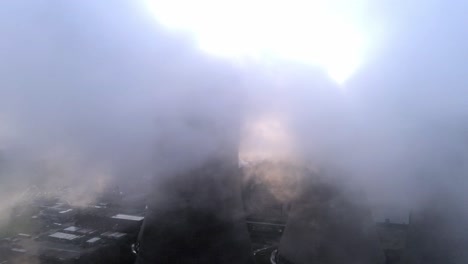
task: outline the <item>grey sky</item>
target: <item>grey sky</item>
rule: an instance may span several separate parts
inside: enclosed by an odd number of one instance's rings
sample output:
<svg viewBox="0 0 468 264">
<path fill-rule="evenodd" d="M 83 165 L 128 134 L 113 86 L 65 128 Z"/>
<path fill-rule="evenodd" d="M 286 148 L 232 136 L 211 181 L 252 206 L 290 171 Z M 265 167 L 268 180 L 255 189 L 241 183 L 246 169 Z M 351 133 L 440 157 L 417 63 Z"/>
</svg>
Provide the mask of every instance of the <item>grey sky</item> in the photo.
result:
<svg viewBox="0 0 468 264">
<path fill-rule="evenodd" d="M 317 69 L 301 65 L 279 64 L 276 68 L 281 78 L 258 65 L 241 68 L 198 52 L 189 37 L 175 35 L 160 28 L 137 1 L 5 1 L 0 4 L 0 123 L 0 149 L 4 160 L 22 161 L 35 164 L 37 157 L 58 149 L 78 159 L 76 163 L 111 171 L 113 177 L 125 179 L 137 175 L 152 176 L 161 167 L 158 153 L 161 142 L 169 143 L 166 166 L 195 163 L 213 154 L 217 142 L 210 136 L 190 128 L 190 119 L 207 116 L 217 122 L 221 133 L 231 130 L 235 139 L 239 116 L 272 110 L 287 113 L 296 141 L 301 143 L 303 157 L 340 167 L 378 199 L 403 202 L 424 199 L 435 190 L 454 193 L 457 198 L 465 200 L 467 155 L 466 122 L 468 117 L 467 94 L 468 35 L 465 17 L 468 5 L 462 1 L 397 1 L 377 1 L 367 11 L 368 20 L 377 23 L 380 37 L 364 64 L 348 82 L 343 93 Z M 2 181 L 13 179 L 28 182 L 31 178 L 26 171 L 16 175 L 3 172 Z"/>
</svg>

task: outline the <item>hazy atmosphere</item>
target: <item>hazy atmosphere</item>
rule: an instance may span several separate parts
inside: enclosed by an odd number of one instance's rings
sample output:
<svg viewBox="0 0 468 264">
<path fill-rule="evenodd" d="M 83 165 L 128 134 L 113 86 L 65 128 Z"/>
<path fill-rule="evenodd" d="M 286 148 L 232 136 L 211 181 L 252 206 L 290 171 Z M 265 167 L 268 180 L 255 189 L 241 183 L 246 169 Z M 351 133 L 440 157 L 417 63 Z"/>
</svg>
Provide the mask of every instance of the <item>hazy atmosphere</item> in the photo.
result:
<svg viewBox="0 0 468 264">
<path fill-rule="evenodd" d="M 158 180 L 200 165 L 219 154 L 218 146 L 226 141 L 239 142 L 240 164 L 270 159 L 294 161 L 324 173 L 331 181 L 337 181 L 363 193 L 372 208 L 391 208 L 384 214 L 398 222 L 402 215 L 430 208 L 439 212 L 451 228 L 447 228 L 447 236 L 457 233 L 465 242 L 468 238 L 466 230 L 468 191 L 468 31 L 465 18 L 468 6 L 464 1 L 364 1 L 316 1 L 330 8 L 340 7 L 331 17 L 347 14 L 341 23 L 353 26 L 362 38 L 358 41 L 332 30 L 342 24 L 298 19 L 293 25 L 291 16 L 281 16 L 281 8 L 263 0 L 253 9 L 242 0 L 230 16 L 240 21 L 232 21 L 226 29 L 220 19 L 218 31 L 200 30 L 204 23 L 174 26 L 158 15 L 165 1 L 53 1 L 18 0 L 0 2 L 0 226 L 8 219 L 10 210 L 28 188 L 35 186 L 49 190 L 66 186 L 74 186 L 67 200 L 78 205 L 92 199 L 104 189 L 117 186 L 125 192 L 149 192 L 158 186 Z M 207 18 L 205 25 L 222 18 L 225 14 L 213 7 L 210 15 L 196 15 L 214 2 L 200 1 L 199 5 L 186 3 L 194 14 L 193 19 Z M 230 44 L 237 40 L 235 52 L 223 53 L 214 40 L 217 36 Z M 188 16 L 182 0 L 178 9 L 165 17 Z M 319 23 L 309 27 L 319 30 L 307 38 L 308 23 Z M 313 59 L 301 60 L 306 57 L 298 49 L 314 49 L 306 53 Z M 453 263 L 466 263 L 465 256 L 460 255 Z M 253 26 L 248 35 L 243 33 L 248 22 Z M 265 18 L 266 23 L 254 26 L 253 21 Z M 243 17 L 241 5 L 251 12 Z M 300 5 L 301 1 L 292 1 L 289 6 Z M 205 119 L 212 120 L 212 124 L 203 124 Z M 304 46 L 297 46 L 303 36 Z"/>
</svg>

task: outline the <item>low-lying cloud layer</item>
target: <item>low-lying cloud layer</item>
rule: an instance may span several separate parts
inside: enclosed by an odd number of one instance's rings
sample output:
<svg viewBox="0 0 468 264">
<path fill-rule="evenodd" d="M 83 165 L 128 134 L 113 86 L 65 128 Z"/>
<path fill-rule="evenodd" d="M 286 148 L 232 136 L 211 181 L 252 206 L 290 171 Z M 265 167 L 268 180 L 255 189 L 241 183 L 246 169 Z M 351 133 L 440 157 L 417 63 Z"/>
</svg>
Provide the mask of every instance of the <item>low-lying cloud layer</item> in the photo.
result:
<svg viewBox="0 0 468 264">
<path fill-rule="evenodd" d="M 263 64 L 235 66 L 199 52 L 190 37 L 161 29 L 141 2 L 119 1 L 105 2 L 91 1 L 62 2 L 21 0 L 1 3 L 0 12 L 0 192 L 0 196 L 7 197 L 32 185 L 56 186 L 74 184 L 80 188 L 118 183 L 123 186 L 160 175 L 166 175 L 196 166 L 219 152 L 218 147 L 226 138 L 235 141 L 243 137 L 241 127 L 248 122 L 277 114 L 289 134 L 275 135 L 285 141 L 286 136 L 295 157 L 335 172 L 337 178 L 364 190 L 374 204 L 390 204 L 408 209 L 426 206 L 431 201 L 439 199 L 458 212 L 468 213 L 462 205 L 468 200 L 467 159 L 468 152 L 467 135 L 468 108 L 465 101 L 468 63 L 466 49 L 468 38 L 464 14 L 468 6 L 461 1 L 433 3 L 417 0 L 413 5 L 381 2 L 370 7 L 372 17 L 381 30 L 378 45 L 356 75 L 341 89 L 319 70 L 308 66 L 282 62 L 264 68 Z M 1 199 L 0 210 L 9 205 L 8 199 Z M 278 130 L 279 126 L 269 124 L 269 129 Z M 204 120 L 211 120 L 208 126 Z"/>
</svg>

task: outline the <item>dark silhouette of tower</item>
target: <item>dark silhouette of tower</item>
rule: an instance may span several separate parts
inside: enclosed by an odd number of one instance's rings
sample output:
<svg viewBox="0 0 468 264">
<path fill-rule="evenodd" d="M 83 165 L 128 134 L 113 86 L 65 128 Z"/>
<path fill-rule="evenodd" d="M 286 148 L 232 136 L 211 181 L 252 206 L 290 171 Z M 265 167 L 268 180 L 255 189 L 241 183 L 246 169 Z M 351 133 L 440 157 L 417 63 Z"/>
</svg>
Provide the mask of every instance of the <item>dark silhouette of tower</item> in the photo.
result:
<svg viewBox="0 0 468 264">
<path fill-rule="evenodd" d="M 251 249 L 241 205 L 240 194 L 239 176 L 236 168 L 220 160 L 212 160 L 200 167 L 189 171 L 164 184 L 165 191 L 157 197 L 165 196 L 159 203 L 155 201 L 154 207 L 147 216 L 140 235 L 140 244 L 139 263 L 237 263 L 251 263 Z"/>
<path fill-rule="evenodd" d="M 176 113 L 180 118 L 162 121 L 157 149 L 158 173 L 155 177 L 155 186 L 149 197 L 148 211 L 139 236 L 137 264 L 151 263 L 166 264 L 253 264 L 253 257 L 241 197 L 241 180 L 238 162 L 239 128 L 239 108 L 230 104 L 237 99 L 226 95 L 221 88 L 209 95 L 213 97 L 202 102 L 195 102 L 185 106 L 182 114 Z"/>
<path fill-rule="evenodd" d="M 293 203 L 285 231 L 280 243 L 278 258 L 278 262 L 282 264 L 307 264 L 311 263 L 332 264 L 352 263 L 359 264 L 384 264 L 384 258 L 383 253 L 380 247 L 374 224 L 372 220 L 370 211 L 367 207 L 360 194 L 349 192 L 334 182 L 322 180 L 316 175 L 304 175 L 300 185 L 302 189 Z"/>
</svg>

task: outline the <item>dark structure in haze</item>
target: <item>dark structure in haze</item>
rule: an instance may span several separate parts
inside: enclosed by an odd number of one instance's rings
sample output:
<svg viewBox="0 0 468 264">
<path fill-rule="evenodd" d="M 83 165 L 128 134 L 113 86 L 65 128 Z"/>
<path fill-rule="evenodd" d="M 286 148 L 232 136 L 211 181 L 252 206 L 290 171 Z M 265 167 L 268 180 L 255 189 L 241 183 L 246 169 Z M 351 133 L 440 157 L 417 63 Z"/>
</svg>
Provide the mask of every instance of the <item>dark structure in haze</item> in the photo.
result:
<svg viewBox="0 0 468 264">
<path fill-rule="evenodd" d="M 223 263 L 241 264 L 246 263 L 253 263 L 250 243 L 242 210 L 240 195 L 240 179 L 237 168 L 231 161 L 215 160 L 205 164 L 201 167 L 176 176 L 164 183 L 163 193 L 156 195 L 163 200 L 153 201 L 140 234 L 140 245 L 138 263 L 192 263 L 196 264 Z"/>
<path fill-rule="evenodd" d="M 293 204 L 283 237 L 280 244 L 278 257 L 279 263 L 286 264 L 292 263 L 297 264 L 320 263 L 327 264 L 355 263 L 364 264 L 383 264 L 385 260 L 383 252 L 380 246 L 371 213 L 361 194 L 347 191 L 336 183 L 326 181 L 314 175 L 304 175 L 298 195 Z"/>
<path fill-rule="evenodd" d="M 160 130 L 162 131 L 157 137 L 157 171 L 154 179 L 155 185 L 148 199 L 148 209 L 139 238 L 137 264 L 157 263 L 164 264 L 211 264 L 215 263 L 232 264 L 253 264 L 253 255 L 244 215 L 241 194 L 241 180 L 238 159 L 240 109 L 236 104 L 238 97 L 220 87 L 195 89 L 194 96 L 199 96 L 207 94 L 217 99 L 209 102 L 195 102 L 185 105 L 182 113 L 178 112 L 176 117 L 161 118 Z"/>
</svg>

